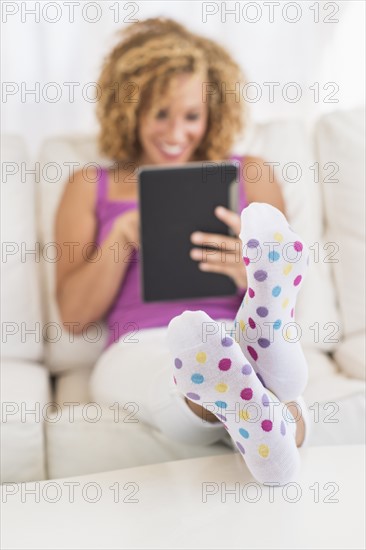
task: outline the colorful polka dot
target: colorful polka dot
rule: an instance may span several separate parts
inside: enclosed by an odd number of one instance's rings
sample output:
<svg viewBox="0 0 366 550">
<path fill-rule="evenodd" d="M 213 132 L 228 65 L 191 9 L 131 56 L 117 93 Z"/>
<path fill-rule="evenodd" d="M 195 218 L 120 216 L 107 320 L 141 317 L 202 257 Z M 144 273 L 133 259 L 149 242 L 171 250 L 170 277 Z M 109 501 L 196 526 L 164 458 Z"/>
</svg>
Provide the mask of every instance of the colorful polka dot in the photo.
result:
<svg viewBox="0 0 366 550">
<path fill-rule="evenodd" d="M 222 409 L 223 408 L 227 408 L 227 403 L 223 401 L 218 400 L 218 401 L 215 402 L 216 406 Z"/>
<path fill-rule="evenodd" d="M 249 297 L 252 298 L 255 296 L 255 293 L 253 289 L 249 287 L 248 290 Z"/>
<path fill-rule="evenodd" d="M 218 368 L 223 371 L 226 371 L 230 369 L 232 363 L 230 359 L 228 358 L 224 358 L 219 361 L 219 363 Z"/>
<path fill-rule="evenodd" d="M 267 458 L 269 455 L 270 451 L 268 446 L 264 444 L 261 444 L 258 449 L 259 454 L 264 458 Z"/>
<path fill-rule="evenodd" d="M 222 339 L 221 344 L 225 347 L 230 347 L 233 343 L 233 339 L 229 337 L 226 337 Z"/>
<path fill-rule="evenodd" d="M 283 301 L 282 306 L 284 309 L 288 306 L 289 302 L 289 299 L 287 298 Z"/>
<path fill-rule="evenodd" d="M 252 346 L 247 346 L 247 349 L 251 358 L 255 361 L 258 359 L 258 354 Z"/>
<path fill-rule="evenodd" d="M 239 443 L 241 442 L 237 442 L 237 441 L 235 442 L 238 449 L 242 454 L 245 454 L 245 450 L 241 444 Z"/>
<path fill-rule="evenodd" d="M 269 406 L 270 401 L 267 395 L 267 394 L 264 393 L 262 396 L 262 402 L 263 406 Z"/>
<path fill-rule="evenodd" d="M 261 424 L 262 429 L 266 432 L 270 432 L 272 430 L 273 424 L 271 420 L 267 419 L 265 420 L 263 420 Z"/>
<path fill-rule="evenodd" d="M 292 270 L 292 266 L 291 264 L 287 264 L 283 269 L 283 274 L 287 276 Z"/>
<path fill-rule="evenodd" d="M 241 319 L 239 323 L 241 331 L 244 332 L 246 327 L 245 323 L 244 323 Z"/>
<path fill-rule="evenodd" d="M 197 394 L 193 392 L 189 392 L 185 395 L 190 399 L 195 400 L 200 400 L 200 396 Z"/>
<path fill-rule="evenodd" d="M 250 262 L 250 259 L 247 257 L 243 257 L 244 263 L 247 267 L 248 266 Z"/>
<path fill-rule="evenodd" d="M 176 385 L 177 383 L 176 378 L 173 376 L 173 380 Z"/>
<path fill-rule="evenodd" d="M 250 239 L 247 244 L 248 247 L 251 248 L 255 248 L 259 246 L 259 241 L 255 239 Z"/>
<path fill-rule="evenodd" d="M 278 242 L 282 242 L 283 238 L 282 234 L 278 232 L 277 231 L 274 235 L 274 239 Z"/>
<path fill-rule="evenodd" d="M 198 373 L 196 373 L 191 376 L 191 381 L 196 384 L 200 384 L 204 382 L 204 376 Z"/>
<path fill-rule="evenodd" d="M 272 290 L 272 296 L 277 297 L 278 297 L 281 292 L 281 287 L 279 286 L 275 286 Z"/>
<path fill-rule="evenodd" d="M 295 241 L 294 244 L 294 249 L 298 252 L 302 251 L 303 249 L 303 244 L 299 241 Z"/>
<path fill-rule="evenodd" d="M 250 420 L 250 416 L 249 412 L 243 409 L 243 410 L 240 411 L 239 415 L 242 420 L 246 421 Z"/>
<path fill-rule="evenodd" d="M 253 390 L 250 388 L 244 388 L 240 393 L 241 398 L 248 401 L 249 400 L 251 400 L 253 396 Z"/>
<path fill-rule="evenodd" d="M 286 427 L 284 422 L 282 419 L 280 426 L 280 433 L 284 436 L 286 433 Z"/>
<path fill-rule="evenodd" d="M 219 383 L 215 386 L 215 390 L 221 393 L 223 393 L 227 391 L 228 389 L 228 385 L 224 383 Z"/>
<path fill-rule="evenodd" d="M 269 261 L 272 262 L 278 261 L 280 257 L 280 254 L 276 251 L 270 251 L 268 255 Z"/>
<path fill-rule="evenodd" d="M 256 361 L 258 359 L 258 355 L 255 349 L 251 346 L 247 346 L 247 349 L 251 357 Z"/>
<path fill-rule="evenodd" d="M 252 371 L 252 367 L 248 364 L 247 364 L 242 367 L 241 372 L 245 375 L 249 375 Z"/>
<path fill-rule="evenodd" d="M 226 422 L 227 420 L 228 419 L 224 416 L 218 413 L 216 413 L 216 417 L 220 419 L 221 421 Z"/>
<path fill-rule="evenodd" d="M 263 348 L 266 348 L 270 346 L 270 341 L 268 339 L 264 338 L 259 338 L 258 341 L 258 345 Z"/>
<path fill-rule="evenodd" d="M 294 308 L 292 308 L 291 311 L 291 316 L 293 319 L 294 315 Z"/>
<path fill-rule="evenodd" d="M 256 325 L 255 321 L 251 318 L 249 318 L 248 321 L 250 328 L 254 329 L 256 326 Z"/>
<path fill-rule="evenodd" d="M 179 369 L 182 367 L 182 361 L 178 358 L 177 357 L 174 361 L 175 366 L 178 370 Z"/>
<path fill-rule="evenodd" d="M 288 327 L 287 327 L 285 332 L 284 339 L 288 341 L 293 341 L 296 336 L 297 332 L 295 335 L 295 328 L 292 326 Z"/>
<path fill-rule="evenodd" d="M 258 282 L 262 282 L 267 279 L 268 275 L 268 274 L 266 271 L 262 270 L 258 270 L 254 273 L 254 277 Z"/>
<path fill-rule="evenodd" d="M 207 356 L 205 352 L 198 352 L 196 355 L 196 360 L 197 362 L 202 364 L 206 362 L 207 358 Z"/>
<path fill-rule="evenodd" d="M 295 278 L 293 285 L 294 283 L 294 286 L 298 286 L 300 283 L 302 279 L 302 277 L 303 276 L 299 275 Z"/>
<path fill-rule="evenodd" d="M 278 319 L 274 322 L 273 327 L 276 331 L 277 330 L 281 327 L 282 321 L 279 319 Z"/>
<path fill-rule="evenodd" d="M 262 317 L 262 318 L 267 316 L 268 314 L 268 309 L 266 307 L 260 306 L 262 307 L 258 307 L 256 311 L 258 315 L 258 316 Z"/>
<path fill-rule="evenodd" d="M 239 431 L 240 435 L 246 439 L 250 438 L 249 437 L 249 432 L 243 428 L 240 428 Z"/>
</svg>

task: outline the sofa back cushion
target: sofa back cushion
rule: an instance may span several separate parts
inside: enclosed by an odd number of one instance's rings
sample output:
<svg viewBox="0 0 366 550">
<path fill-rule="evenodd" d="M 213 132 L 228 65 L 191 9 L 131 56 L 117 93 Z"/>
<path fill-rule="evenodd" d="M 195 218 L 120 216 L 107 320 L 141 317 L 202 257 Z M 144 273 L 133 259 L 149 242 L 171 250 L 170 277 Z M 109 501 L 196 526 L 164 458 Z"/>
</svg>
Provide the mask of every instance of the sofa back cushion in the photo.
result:
<svg viewBox="0 0 366 550">
<path fill-rule="evenodd" d="M 70 174 L 81 169 L 87 169 L 88 163 L 96 163 L 100 165 L 105 165 L 109 163 L 98 155 L 95 138 L 89 136 L 71 137 L 48 138 L 42 146 L 40 156 L 40 213 L 38 229 L 43 250 L 41 267 L 44 280 L 43 289 L 43 297 L 45 305 L 45 316 L 48 327 L 45 345 L 45 359 L 49 369 L 53 373 L 75 368 L 89 367 L 97 360 L 104 346 L 106 339 L 106 331 L 104 322 L 93 323 L 80 335 L 72 334 L 61 324 L 56 301 L 55 277 L 57 257 L 57 249 L 55 244 L 54 225 L 57 209 L 66 183 Z"/>
<path fill-rule="evenodd" d="M 41 361 L 43 357 L 43 336 L 42 311 L 40 297 L 40 287 L 39 268 L 40 252 L 36 237 L 35 218 L 35 182 L 34 165 L 29 165 L 24 142 L 20 137 L 3 135 L 1 141 L 2 174 L 1 183 L 1 235 L 2 245 L 1 278 L 2 283 L 1 294 L 2 357 L 35 361 Z"/>
<path fill-rule="evenodd" d="M 365 110 L 360 108 L 351 111 L 334 113 L 324 116 L 318 123 L 316 129 L 316 143 L 321 172 L 326 224 L 326 239 L 334 244 L 335 251 L 334 260 L 330 265 L 337 291 L 342 323 L 345 337 L 359 332 L 365 333 L 365 182 Z M 334 170 L 334 176 L 329 177 Z"/>
</svg>

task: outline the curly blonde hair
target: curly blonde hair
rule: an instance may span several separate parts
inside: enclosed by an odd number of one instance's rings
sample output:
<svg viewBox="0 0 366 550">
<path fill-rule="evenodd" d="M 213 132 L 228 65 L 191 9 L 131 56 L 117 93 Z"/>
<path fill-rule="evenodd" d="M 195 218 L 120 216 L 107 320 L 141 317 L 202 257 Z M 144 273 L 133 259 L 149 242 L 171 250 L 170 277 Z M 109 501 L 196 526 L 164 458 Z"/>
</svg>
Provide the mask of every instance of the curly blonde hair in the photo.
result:
<svg viewBox="0 0 366 550">
<path fill-rule="evenodd" d="M 131 25 L 122 33 L 122 39 L 105 59 L 98 83 L 101 91 L 97 107 L 97 116 L 100 124 L 99 147 L 102 154 L 115 161 L 137 161 L 141 151 L 138 135 L 139 116 L 150 109 L 164 93 L 172 78 L 180 73 L 205 74 L 205 84 L 211 91 L 205 97 L 208 109 L 207 128 L 204 136 L 194 155 L 194 160 L 217 160 L 227 158 L 237 135 L 243 126 L 243 110 L 241 102 L 234 101 L 233 94 L 226 94 L 226 90 L 233 90 L 238 82 L 243 82 L 244 78 L 241 70 L 226 50 L 212 40 L 192 33 L 173 20 L 164 18 L 151 18 Z"/>
</svg>

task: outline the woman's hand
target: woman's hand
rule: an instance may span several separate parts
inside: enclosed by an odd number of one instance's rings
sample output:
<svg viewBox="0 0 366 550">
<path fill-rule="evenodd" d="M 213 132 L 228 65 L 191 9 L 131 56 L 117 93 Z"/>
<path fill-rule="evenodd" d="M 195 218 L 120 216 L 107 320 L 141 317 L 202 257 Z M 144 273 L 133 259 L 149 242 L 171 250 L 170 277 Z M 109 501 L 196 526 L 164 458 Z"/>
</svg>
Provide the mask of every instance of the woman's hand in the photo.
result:
<svg viewBox="0 0 366 550">
<path fill-rule="evenodd" d="M 203 271 L 225 274 L 231 277 L 239 289 L 246 289 L 247 285 L 247 279 L 245 266 L 242 257 L 242 243 L 238 236 L 240 232 L 241 224 L 240 216 L 236 213 L 220 206 L 215 209 L 215 215 L 229 227 L 237 237 L 226 236 L 224 235 L 199 232 L 192 233 L 191 238 L 192 243 L 197 245 L 214 247 L 217 250 L 204 250 L 197 248 L 193 248 L 190 253 L 191 258 L 200 262 L 198 267 Z"/>
<path fill-rule="evenodd" d="M 127 243 L 131 244 L 134 248 L 138 249 L 140 243 L 139 230 L 140 220 L 139 213 L 138 209 L 134 208 L 121 215 L 116 219 L 114 223 L 114 227 L 119 233 L 121 238 Z"/>
</svg>

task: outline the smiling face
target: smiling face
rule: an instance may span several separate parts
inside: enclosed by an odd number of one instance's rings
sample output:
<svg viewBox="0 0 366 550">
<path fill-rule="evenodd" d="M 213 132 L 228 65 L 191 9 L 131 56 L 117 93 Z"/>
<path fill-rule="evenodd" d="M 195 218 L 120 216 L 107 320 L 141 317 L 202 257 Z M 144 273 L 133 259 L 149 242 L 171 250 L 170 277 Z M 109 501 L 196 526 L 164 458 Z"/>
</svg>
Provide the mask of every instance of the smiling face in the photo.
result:
<svg viewBox="0 0 366 550">
<path fill-rule="evenodd" d="M 168 93 L 160 101 L 140 117 L 138 135 L 142 150 L 140 164 L 181 164 L 191 160 L 195 151 L 200 144 L 205 134 L 207 126 L 207 103 L 202 103 L 202 83 L 205 77 L 200 74 L 182 74 L 173 78 L 170 84 Z"/>
</svg>

